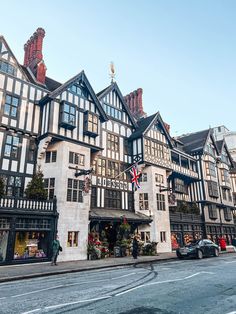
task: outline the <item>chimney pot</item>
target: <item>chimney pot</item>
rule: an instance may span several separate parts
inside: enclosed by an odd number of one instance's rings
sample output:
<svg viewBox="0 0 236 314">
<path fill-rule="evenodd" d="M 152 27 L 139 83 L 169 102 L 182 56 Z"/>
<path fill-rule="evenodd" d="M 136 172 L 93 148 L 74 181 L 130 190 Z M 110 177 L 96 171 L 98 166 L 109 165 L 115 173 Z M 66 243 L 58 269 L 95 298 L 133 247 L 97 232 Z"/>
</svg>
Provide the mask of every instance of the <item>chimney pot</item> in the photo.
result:
<svg viewBox="0 0 236 314">
<path fill-rule="evenodd" d="M 43 48 L 43 39 L 45 36 L 45 30 L 42 28 L 38 28 L 33 34 L 24 46 L 25 53 L 24 60 L 24 65 L 30 68 L 35 77 L 39 82 L 44 83 L 45 81 L 45 76 L 43 79 L 43 75 L 46 76 L 46 67 L 43 61 L 42 46 Z"/>
<path fill-rule="evenodd" d="M 146 115 L 147 114 L 143 111 L 143 107 L 142 98 L 143 90 L 142 88 L 138 88 L 138 89 L 132 92 L 126 96 L 128 100 L 129 96 L 130 98 L 130 99 L 127 103 L 129 107 L 131 112 L 134 116 L 134 117 L 138 119 Z"/>
</svg>

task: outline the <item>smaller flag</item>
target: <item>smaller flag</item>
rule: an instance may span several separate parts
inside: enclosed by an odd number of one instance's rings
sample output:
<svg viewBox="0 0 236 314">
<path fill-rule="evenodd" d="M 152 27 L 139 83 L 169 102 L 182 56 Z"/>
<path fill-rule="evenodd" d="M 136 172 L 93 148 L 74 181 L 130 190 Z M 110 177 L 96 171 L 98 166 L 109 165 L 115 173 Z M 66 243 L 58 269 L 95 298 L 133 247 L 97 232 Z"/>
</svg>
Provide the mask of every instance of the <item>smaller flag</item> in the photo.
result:
<svg viewBox="0 0 236 314">
<path fill-rule="evenodd" d="M 135 188 L 140 188 L 140 185 L 138 180 L 139 180 L 141 173 L 141 171 L 138 171 L 137 165 L 135 165 L 137 164 L 133 165 L 130 171 L 130 173 L 132 177 L 131 181 Z"/>
</svg>

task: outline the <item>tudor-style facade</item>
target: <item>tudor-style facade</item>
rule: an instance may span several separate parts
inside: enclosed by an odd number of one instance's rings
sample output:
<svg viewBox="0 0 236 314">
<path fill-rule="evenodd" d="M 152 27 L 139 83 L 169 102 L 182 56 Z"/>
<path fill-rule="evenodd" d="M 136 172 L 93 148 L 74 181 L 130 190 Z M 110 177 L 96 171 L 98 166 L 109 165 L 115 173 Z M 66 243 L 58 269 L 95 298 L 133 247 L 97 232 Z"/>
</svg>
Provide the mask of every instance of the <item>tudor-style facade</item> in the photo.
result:
<svg viewBox="0 0 236 314">
<path fill-rule="evenodd" d="M 90 84 L 84 72 L 83 71 L 50 93 L 39 102 L 42 112 L 42 129 L 39 138 L 38 160 L 45 175 L 45 179 L 53 182 L 54 186 L 54 192 L 57 197 L 57 208 L 59 213 L 58 232 L 63 247 L 63 251 L 60 255 L 61 260 L 87 259 L 87 240 L 89 219 L 90 201 L 90 193 L 85 193 L 84 189 L 85 179 L 89 183 L 90 178 L 83 174 L 77 177 L 74 175 L 82 170 L 88 171 L 91 167 L 91 164 L 97 153 L 103 149 L 101 143 L 101 124 L 108 119 Z M 58 156 L 54 162 L 50 158 L 53 154 Z M 49 154 L 48 161 L 46 159 Z"/>
<path fill-rule="evenodd" d="M 216 143 L 208 130 L 189 136 L 184 136 L 177 140 L 170 137 L 167 126 L 158 113 L 146 118 L 142 106 L 141 89 L 127 98 L 132 110 L 127 105 L 116 83 L 112 84 L 96 95 L 83 71 L 63 84 L 48 78 L 42 54 L 42 45 L 45 32 L 40 27 L 25 45 L 25 57 L 23 67 L 18 63 L 4 38 L 0 38 L 0 176 L 4 179 L 6 195 L 0 201 L 0 263 L 48 260 L 51 255 L 51 242 L 57 232 L 64 251 L 59 256 L 60 261 L 86 259 L 88 233 L 93 230 L 100 234 L 104 230 L 108 238 L 109 249 L 113 250 L 117 239 L 117 232 L 124 217 L 130 223 L 132 232 L 139 232 L 144 242 L 158 241 L 157 252 L 166 252 L 192 239 L 207 235 L 214 240 L 221 234 L 225 234 L 229 244 L 235 232 L 231 211 L 234 205 L 231 192 L 236 193 L 235 184 L 229 181 L 228 173 L 233 164 L 224 140 Z M 44 174 L 44 181 L 49 200 L 43 202 L 26 200 L 23 196 L 27 185 L 39 165 Z M 135 163 L 142 169 L 141 189 L 135 191 L 131 184 L 128 168 Z M 136 105 L 134 99 L 138 101 L 138 122 L 133 118 Z M 188 207 L 188 213 L 180 211 L 183 205 Z M 231 177 L 235 177 L 233 170 Z"/>
<path fill-rule="evenodd" d="M 6 197 L 1 199 L 0 208 L 0 263 L 44 259 L 48 259 L 51 254 L 50 242 L 52 241 L 55 231 L 57 214 L 55 205 L 52 201 L 42 202 L 30 202 L 22 199 L 26 185 L 31 179 L 36 165 L 35 161 L 37 150 L 37 138 L 40 131 L 40 108 L 38 101 L 47 94 L 47 86 L 36 80 L 29 80 L 29 71 L 23 66 L 19 64 L 3 36 L 0 36 L 0 176 L 4 179 Z M 43 35 L 42 29 L 38 29 L 33 38 L 34 43 L 38 43 Z"/>
<path fill-rule="evenodd" d="M 193 240 L 197 240 L 203 236 L 203 219 L 199 209 L 196 184 L 199 180 L 197 162 L 195 158 L 184 151 L 182 143 L 176 139 L 173 139 L 173 147 L 171 151 L 171 167 L 172 171 L 168 178 L 169 186 L 171 189 L 171 196 L 174 195 L 174 200 L 170 199 L 169 207 L 170 213 L 170 217 L 171 239 L 172 249 L 175 249 Z"/>
<path fill-rule="evenodd" d="M 167 182 L 168 177 L 171 170 L 170 151 L 171 145 L 171 139 L 167 131 L 159 113 L 157 113 L 149 117 L 138 120 L 138 129 L 130 136 L 129 140 L 132 144 L 134 161 L 138 163 L 142 168 L 142 172 L 141 189 L 136 190 L 134 201 L 135 207 L 135 211 L 149 215 L 153 219 L 152 223 L 140 226 L 139 231 L 143 240 L 151 239 L 151 241 L 158 242 L 157 248 L 159 252 L 166 252 L 171 250 L 171 241 L 169 217 Z"/>
<path fill-rule="evenodd" d="M 2 37 L 1 40 L 1 69 L 0 73 L 1 127 L 1 170 L 0 175 L 4 178 L 7 201 L 2 200 L 1 221 L 1 243 L 8 246 L 10 251 L 2 254 L 8 263 L 17 256 L 18 260 L 25 259 L 28 239 L 34 241 L 34 245 L 40 242 L 37 236 L 41 236 L 41 229 L 33 230 L 29 218 L 40 223 L 45 211 L 51 220 L 43 220 L 50 229 L 50 234 L 42 233 L 47 239 L 47 258 L 51 255 L 51 242 L 57 231 L 63 250 L 59 257 L 60 260 L 87 259 L 87 238 L 90 227 L 101 228 L 100 219 L 116 227 L 125 216 L 132 225 L 133 232 L 141 223 L 151 221 L 150 217 L 140 214 L 135 214 L 133 206 L 133 193 L 126 168 L 132 164 L 132 151 L 129 146 L 128 139 L 134 130 L 136 125 L 116 83 L 98 94 L 98 99 L 83 71 L 63 84 L 46 77 L 46 70 L 42 57 L 42 43 L 45 32 L 39 28 L 25 46 L 25 55 L 24 66 L 20 66 Z M 26 205 L 8 201 L 12 195 L 19 197 L 24 196 L 24 190 L 39 165 L 44 174 L 45 189 L 47 189 L 50 206 L 30 203 Z M 22 223 L 22 228 L 30 228 L 29 235 L 20 237 L 15 231 L 15 220 L 17 225 L 18 217 L 10 218 L 10 211 L 19 212 L 16 206 L 20 207 L 21 215 L 25 209 L 28 215 Z M 6 235 L 8 228 L 12 230 L 6 245 Z M 92 166 L 94 171 L 93 176 L 88 175 Z M 9 210 L 9 217 L 5 215 Z M 90 193 L 90 184 L 93 188 Z M 58 224 L 56 219 L 59 213 Z"/>
<path fill-rule="evenodd" d="M 184 136 L 182 136 L 178 139 L 184 144 L 184 150 L 196 158 L 199 171 L 200 181 L 196 183 L 197 189 L 197 200 L 201 207 L 201 211 L 204 221 L 204 234 L 208 237 L 215 241 L 217 241 L 219 237 L 224 236 L 226 237 L 227 243 L 231 243 L 232 238 L 235 236 L 235 230 L 232 212 L 234 208 L 232 193 L 232 183 L 230 179 L 229 171 L 233 165 L 231 157 L 224 141 L 215 142 L 212 130 L 208 130 L 202 131 Z"/>
<path fill-rule="evenodd" d="M 136 213 L 134 206 L 134 194 L 128 169 L 132 165 L 133 161 L 132 148 L 128 139 L 137 126 L 123 97 L 117 84 L 113 83 L 97 95 L 103 108 L 107 115 L 109 120 L 102 125 L 101 132 L 101 146 L 104 149 L 98 153 L 92 161 L 92 165 L 94 170 L 92 176 L 91 206 L 90 215 L 90 230 L 101 234 L 102 231 L 106 231 L 106 235 L 110 250 L 113 251 L 117 238 L 117 233 L 124 216 L 130 225 L 133 233 L 140 224 L 152 222 L 150 217 L 143 214 Z"/>
</svg>

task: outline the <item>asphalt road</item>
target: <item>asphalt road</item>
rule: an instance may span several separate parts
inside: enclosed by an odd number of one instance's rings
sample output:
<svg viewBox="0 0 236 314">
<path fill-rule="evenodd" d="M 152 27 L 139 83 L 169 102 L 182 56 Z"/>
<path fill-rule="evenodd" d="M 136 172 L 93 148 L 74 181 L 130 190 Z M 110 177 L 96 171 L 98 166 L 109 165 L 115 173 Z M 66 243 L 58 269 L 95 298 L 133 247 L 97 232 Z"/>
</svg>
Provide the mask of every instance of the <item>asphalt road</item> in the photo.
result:
<svg viewBox="0 0 236 314">
<path fill-rule="evenodd" d="M 91 313 L 102 314 L 106 313 L 119 314 L 148 314 L 161 313 L 166 314 L 171 313 L 202 314 L 208 313 L 221 314 L 236 314 L 236 258 L 234 254 L 215 258 L 208 258 L 201 260 L 180 260 L 153 264 L 137 265 L 133 267 L 127 267 L 77 273 L 24 280 L 0 284 L 0 313 L 4 314 L 55 313 Z"/>
</svg>

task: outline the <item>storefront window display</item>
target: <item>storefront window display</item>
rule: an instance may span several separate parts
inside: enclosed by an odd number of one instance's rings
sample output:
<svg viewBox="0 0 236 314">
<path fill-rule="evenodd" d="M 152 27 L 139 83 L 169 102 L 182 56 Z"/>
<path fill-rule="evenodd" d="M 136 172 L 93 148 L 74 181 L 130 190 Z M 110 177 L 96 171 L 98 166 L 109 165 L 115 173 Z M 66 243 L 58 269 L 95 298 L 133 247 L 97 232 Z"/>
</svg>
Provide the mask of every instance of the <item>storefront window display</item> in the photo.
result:
<svg viewBox="0 0 236 314">
<path fill-rule="evenodd" d="M 194 237 L 193 239 L 193 234 L 191 233 L 184 233 L 184 244 L 187 245 L 191 243 L 192 241 L 193 243 Z"/>
<path fill-rule="evenodd" d="M 39 258 L 43 258 L 47 257 L 48 253 L 48 243 L 49 243 L 48 239 L 49 233 L 47 232 L 43 232 L 29 231 L 31 232 L 23 231 L 18 231 L 20 232 L 16 232 L 15 242 L 14 253 L 14 259 L 20 259 Z"/>
<path fill-rule="evenodd" d="M 175 232 L 171 232 L 171 241 L 172 249 L 175 250 L 181 246 L 181 233 Z"/>
<path fill-rule="evenodd" d="M 5 261 L 6 257 L 7 247 L 9 232 L 10 231 L 3 230 L 1 231 L 0 229 L 0 263 Z"/>
</svg>

